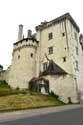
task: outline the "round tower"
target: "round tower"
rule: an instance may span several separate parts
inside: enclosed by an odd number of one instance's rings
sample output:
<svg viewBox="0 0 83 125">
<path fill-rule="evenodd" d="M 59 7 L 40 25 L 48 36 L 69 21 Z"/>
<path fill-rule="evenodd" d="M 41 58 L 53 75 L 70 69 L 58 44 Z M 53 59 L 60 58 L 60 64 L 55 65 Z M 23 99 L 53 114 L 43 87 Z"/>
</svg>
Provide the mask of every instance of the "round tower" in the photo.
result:
<svg viewBox="0 0 83 125">
<path fill-rule="evenodd" d="M 32 78 L 36 76 L 36 54 L 38 43 L 38 42 L 33 36 L 31 33 L 30 29 L 28 32 L 29 37 L 28 35 L 28 37 L 21 40 L 15 43 L 14 42 L 13 56 L 12 60 L 12 64 L 10 72 L 10 74 L 9 85 L 10 83 L 12 87 L 27 88 L 28 90 L 28 83 Z"/>
</svg>

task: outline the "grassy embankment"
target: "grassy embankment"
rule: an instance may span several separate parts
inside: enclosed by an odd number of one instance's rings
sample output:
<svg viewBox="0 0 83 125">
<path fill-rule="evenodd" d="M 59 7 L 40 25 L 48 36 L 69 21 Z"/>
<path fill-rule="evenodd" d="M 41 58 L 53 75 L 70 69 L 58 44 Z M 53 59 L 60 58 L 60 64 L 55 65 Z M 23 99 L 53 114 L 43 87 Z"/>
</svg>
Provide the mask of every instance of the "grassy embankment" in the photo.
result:
<svg viewBox="0 0 83 125">
<path fill-rule="evenodd" d="M 8 85 L 3 85 L 5 84 L 1 85 L 0 83 L 0 111 L 5 111 L 20 110 L 25 109 L 36 108 L 45 107 L 56 106 L 65 105 L 54 97 L 56 96 L 48 95 L 43 95 L 38 93 L 30 92 L 29 91 L 14 89 L 16 90 L 11 89 Z"/>
</svg>

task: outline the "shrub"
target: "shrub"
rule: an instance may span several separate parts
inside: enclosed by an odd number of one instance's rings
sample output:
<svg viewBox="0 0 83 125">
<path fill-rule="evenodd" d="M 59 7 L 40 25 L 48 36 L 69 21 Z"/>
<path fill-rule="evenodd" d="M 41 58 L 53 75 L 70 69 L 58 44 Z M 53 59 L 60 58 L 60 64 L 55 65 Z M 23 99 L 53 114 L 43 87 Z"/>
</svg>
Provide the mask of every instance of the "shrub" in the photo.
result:
<svg viewBox="0 0 83 125">
<path fill-rule="evenodd" d="M 0 88 L 11 88 L 5 80 L 0 80 Z"/>
<path fill-rule="evenodd" d="M 60 96 L 57 95 L 52 91 L 48 94 L 51 96 L 56 98 L 56 99 Z"/>
<path fill-rule="evenodd" d="M 17 85 L 16 90 L 18 90 L 19 92 L 20 89 Z"/>
<path fill-rule="evenodd" d="M 0 68 L 3 69 L 3 67 L 0 63 Z"/>
<path fill-rule="evenodd" d="M 17 94 L 26 94 L 28 92 L 25 90 L 20 90 L 20 88 L 18 86 L 16 89 L 12 89 L 5 80 L 0 80 L 0 96 L 3 96 Z"/>
</svg>

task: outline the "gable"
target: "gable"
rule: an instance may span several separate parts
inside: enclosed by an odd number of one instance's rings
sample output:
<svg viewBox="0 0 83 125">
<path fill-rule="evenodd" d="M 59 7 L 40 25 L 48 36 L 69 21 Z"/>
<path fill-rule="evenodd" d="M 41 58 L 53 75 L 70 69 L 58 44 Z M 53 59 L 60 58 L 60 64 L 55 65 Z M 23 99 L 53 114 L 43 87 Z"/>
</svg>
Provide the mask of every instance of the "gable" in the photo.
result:
<svg viewBox="0 0 83 125">
<path fill-rule="evenodd" d="M 54 75 L 58 74 L 59 75 L 66 74 L 68 73 L 59 66 L 52 60 L 51 61 L 50 59 L 49 64 L 46 70 L 40 73 L 40 76 L 45 75 Z"/>
</svg>

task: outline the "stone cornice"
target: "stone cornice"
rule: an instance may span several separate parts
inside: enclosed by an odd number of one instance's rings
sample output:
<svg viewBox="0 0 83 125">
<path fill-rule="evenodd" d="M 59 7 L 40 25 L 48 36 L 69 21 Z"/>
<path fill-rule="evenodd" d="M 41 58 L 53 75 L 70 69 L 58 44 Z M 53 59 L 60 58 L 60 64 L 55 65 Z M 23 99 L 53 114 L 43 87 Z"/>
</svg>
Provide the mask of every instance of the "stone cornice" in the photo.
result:
<svg viewBox="0 0 83 125">
<path fill-rule="evenodd" d="M 44 22 L 41 24 L 35 27 L 36 31 L 41 30 L 42 30 L 55 24 L 58 23 L 63 20 L 68 19 L 69 19 L 72 24 L 74 25 L 78 32 L 80 32 L 80 28 L 79 27 L 75 21 L 69 13 L 67 13 L 55 19 L 48 22 L 45 22 L 44 24 Z"/>
<path fill-rule="evenodd" d="M 32 40 L 34 42 L 38 43 L 40 42 L 35 39 L 31 37 L 32 38 L 25 38 L 13 44 L 14 45 L 18 45 L 18 44 L 23 42 L 24 41 L 28 42 L 28 40 Z"/>
</svg>

